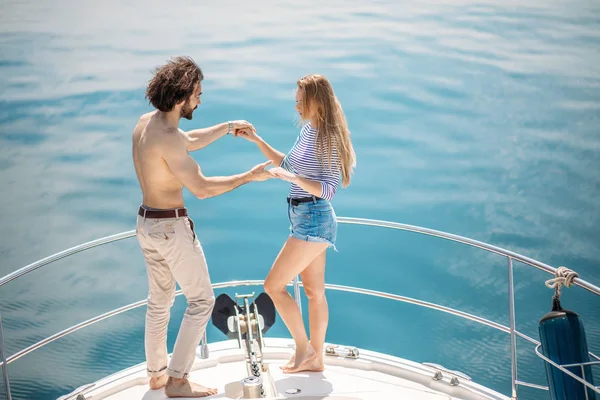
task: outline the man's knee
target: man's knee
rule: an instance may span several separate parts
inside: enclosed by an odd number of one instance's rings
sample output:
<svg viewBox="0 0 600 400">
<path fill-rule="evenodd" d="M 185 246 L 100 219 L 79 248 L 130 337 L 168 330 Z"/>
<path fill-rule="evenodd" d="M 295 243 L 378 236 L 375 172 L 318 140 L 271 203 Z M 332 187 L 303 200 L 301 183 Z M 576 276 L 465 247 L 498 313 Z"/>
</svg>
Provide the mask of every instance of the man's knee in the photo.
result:
<svg viewBox="0 0 600 400">
<path fill-rule="evenodd" d="M 204 300 L 204 302 L 206 305 L 206 306 L 210 311 L 211 313 L 214 308 L 215 302 L 215 297 L 213 292 L 209 297 Z"/>
<path fill-rule="evenodd" d="M 148 292 L 147 305 L 148 310 L 151 310 L 157 312 L 169 312 L 171 307 L 174 303 L 175 297 L 175 290 L 171 291 L 163 292 Z"/>
<path fill-rule="evenodd" d="M 214 310 L 215 300 L 214 293 L 212 292 L 207 295 L 209 296 L 204 296 L 192 299 L 187 299 L 189 309 L 196 309 L 198 313 L 199 312 L 207 311 L 208 313 L 212 313 L 213 308 Z"/>
</svg>

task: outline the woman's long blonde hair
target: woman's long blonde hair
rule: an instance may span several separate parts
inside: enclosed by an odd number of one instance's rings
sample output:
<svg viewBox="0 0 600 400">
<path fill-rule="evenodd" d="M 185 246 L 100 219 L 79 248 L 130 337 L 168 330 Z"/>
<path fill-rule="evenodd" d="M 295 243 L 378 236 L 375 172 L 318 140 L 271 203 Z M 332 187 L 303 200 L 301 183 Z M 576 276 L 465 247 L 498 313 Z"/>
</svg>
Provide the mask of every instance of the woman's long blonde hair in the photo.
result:
<svg viewBox="0 0 600 400">
<path fill-rule="evenodd" d="M 335 94 L 332 86 L 325 76 L 317 74 L 311 74 L 297 81 L 298 88 L 303 94 L 302 103 L 300 107 L 303 116 L 309 116 L 312 107 L 314 111 L 314 118 L 317 123 L 316 149 L 318 161 L 322 163 L 326 157 L 328 167 L 332 168 L 332 155 L 334 151 L 339 159 L 342 178 L 342 186 L 347 187 L 350 183 L 350 177 L 356 164 L 356 157 L 351 140 L 350 134 L 342 107 Z"/>
</svg>

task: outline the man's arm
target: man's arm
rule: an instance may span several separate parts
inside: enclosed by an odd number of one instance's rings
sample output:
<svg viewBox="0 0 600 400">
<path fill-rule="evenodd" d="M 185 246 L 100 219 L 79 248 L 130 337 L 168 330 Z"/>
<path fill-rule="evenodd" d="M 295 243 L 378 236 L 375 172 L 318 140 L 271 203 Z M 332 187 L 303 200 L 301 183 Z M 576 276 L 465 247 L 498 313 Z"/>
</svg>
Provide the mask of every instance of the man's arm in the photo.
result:
<svg viewBox="0 0 600 400">
<path fill-rule="evenodd" d="M 225 121 L 224 123 L 218 124 L 211 127 L 196 129 L 185 132 L 181 130 L 179 131 L 183 133 L 186 140 L 186 145 L 187 151 L 195 151 L 204 148 L 218 139 L 226 135 L 229 131 L 229 124 Z"/>
<path fill-rule="evenodd" d="M 186 144 L 184 140 L 177 136 L 173 136 L 166 139 L 163 144 L 163 158 L 174 175 L 193 195 L 200 199 L 205 199 L 223 194 L 251 181 L 259 181 L 268 179 L 273 176 L 264 168 L 272 162 L 261 163 L 250 170 L 240 174 L 229 176 L 207 177 L 203 175 L 199 166 L 193 158 L 187 153 Z"/>
<path fill-rule="evenodd" d="M 234 121 L 230 121 L 215 125 L 211 127 L 197 129 L 186 132 L 180 130 L 183 134 L 186 141 L 186 146 L 188 151 L 195 151 L 203 148 L 220 138 L 224 136 L 231 131 L 232 134 L 236 135 L 238 131 L 243 129 L 254 132 L 255 130 L 252 124 L 244 120 L 238 120 Z"/>
</svg>

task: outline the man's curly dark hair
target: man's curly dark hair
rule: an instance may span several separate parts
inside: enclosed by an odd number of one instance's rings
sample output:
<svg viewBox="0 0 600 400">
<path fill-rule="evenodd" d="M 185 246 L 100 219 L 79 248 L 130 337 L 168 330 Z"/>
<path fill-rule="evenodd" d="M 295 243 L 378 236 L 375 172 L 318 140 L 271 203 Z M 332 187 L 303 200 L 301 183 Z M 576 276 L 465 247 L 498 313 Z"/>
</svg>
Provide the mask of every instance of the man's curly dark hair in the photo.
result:
<svg viewBox="0 0 600 400">
<path fill-rule="evenodd" d="M 153 77 L 149 82 L 146 92 L 146 99 L 157 109 L 164 112 L 171 111 L 177 103 L 188 99 L 193 93 L 195 84 L 201 82 L 204 77 L 200 68 L 191 57 L 179 56 L 170 60 L 165 64 L 156 68 Z"/>
</svg>

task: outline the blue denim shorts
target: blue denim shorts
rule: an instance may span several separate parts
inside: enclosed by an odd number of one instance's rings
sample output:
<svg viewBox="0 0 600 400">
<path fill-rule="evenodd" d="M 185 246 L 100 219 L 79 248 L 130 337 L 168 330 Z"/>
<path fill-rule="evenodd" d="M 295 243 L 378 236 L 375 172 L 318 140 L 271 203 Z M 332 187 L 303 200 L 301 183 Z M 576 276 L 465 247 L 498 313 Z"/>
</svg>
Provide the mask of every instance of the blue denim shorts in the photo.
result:
<svg viewBox="0 0 600 400">
<path fill-rule="evenodd" d="M 291 224 L 290 229 L 290 235 L 298 239 L 305 241 L 327 243 L 337 251 L 335 246 L 338 226 L 335 212 L 330 202 L 324 199 L 315 199 L 317 200 L 299 203 L 295 205 L 288 203 L 288 216 Z"/>
</svg>

